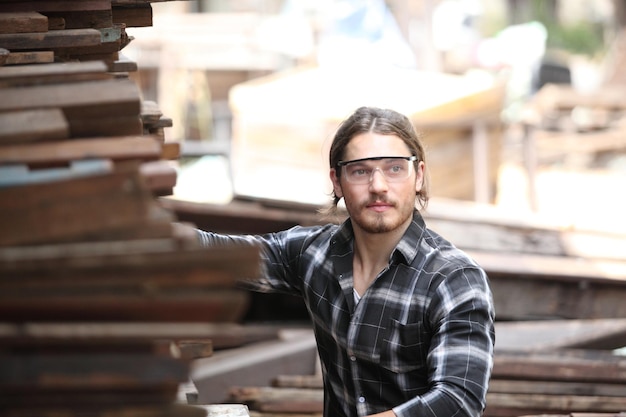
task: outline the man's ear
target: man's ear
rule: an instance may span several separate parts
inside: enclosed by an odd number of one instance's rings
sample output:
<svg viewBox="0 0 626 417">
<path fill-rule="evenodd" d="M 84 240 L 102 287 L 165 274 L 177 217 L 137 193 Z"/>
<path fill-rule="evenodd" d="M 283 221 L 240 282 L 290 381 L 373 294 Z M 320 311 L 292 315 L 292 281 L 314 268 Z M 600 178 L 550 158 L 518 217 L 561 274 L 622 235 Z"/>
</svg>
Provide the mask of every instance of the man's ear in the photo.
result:
<svg viewBox="0 0 626 417">
<path fill-rule="evenodd" d="M 425 165 L 423 161 L 420 161 L 417 166 L 416 169 L 416 180 L 415 187 L 416 193 L 419 193 L 422 189 L 424 181 L 424 179 Z"/>
<path fill-rule="evenodd" d="M 342 198 L 343 196 L 339 177 L 337 176 L 337 172 L 335 168 L 331 168 L 330 171 L 330 178 L 332 182 L 333 186 L 333 190 L 336 197 L 338 198 Z"/>
</svg>

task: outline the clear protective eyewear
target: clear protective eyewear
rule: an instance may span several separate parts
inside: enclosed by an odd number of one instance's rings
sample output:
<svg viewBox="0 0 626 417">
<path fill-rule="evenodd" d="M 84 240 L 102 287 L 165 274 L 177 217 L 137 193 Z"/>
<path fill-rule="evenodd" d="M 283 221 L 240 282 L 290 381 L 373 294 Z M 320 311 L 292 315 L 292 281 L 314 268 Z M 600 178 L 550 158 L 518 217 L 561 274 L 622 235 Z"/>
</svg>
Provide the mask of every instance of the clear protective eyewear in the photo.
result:
<svg viewBox="0 0 626 417">
<path fill-rule="evenodd" d="M 382 156 L 343 161 L 339 161 L 336 166 L 341 168 L 343 175 L 348 182 L 354 184 L 370 184 L 374 174 L 378 169 L 387 182 L 400 182 L 409 178 L 412 172 L 413 162 L 417 160 L 416 156 Z"/>
</svg>

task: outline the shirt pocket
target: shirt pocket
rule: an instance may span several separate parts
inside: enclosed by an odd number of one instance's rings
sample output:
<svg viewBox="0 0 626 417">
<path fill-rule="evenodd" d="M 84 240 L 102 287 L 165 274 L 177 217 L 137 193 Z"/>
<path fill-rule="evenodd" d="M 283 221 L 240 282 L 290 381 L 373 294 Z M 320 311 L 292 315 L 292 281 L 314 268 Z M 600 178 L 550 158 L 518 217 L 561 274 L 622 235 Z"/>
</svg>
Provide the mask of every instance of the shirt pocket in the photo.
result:
<svg viewBox="0 0 626 417">
<path fill-rule="evenodd" d="M 420 322 L 404 324 L 392 318 L 385 332 L 381 346 L 380 357 L 380 364 L 385 368 L 396 373 L 405 373 L 417 371 L 425 367 L 430 337 Z"/>
</svg>

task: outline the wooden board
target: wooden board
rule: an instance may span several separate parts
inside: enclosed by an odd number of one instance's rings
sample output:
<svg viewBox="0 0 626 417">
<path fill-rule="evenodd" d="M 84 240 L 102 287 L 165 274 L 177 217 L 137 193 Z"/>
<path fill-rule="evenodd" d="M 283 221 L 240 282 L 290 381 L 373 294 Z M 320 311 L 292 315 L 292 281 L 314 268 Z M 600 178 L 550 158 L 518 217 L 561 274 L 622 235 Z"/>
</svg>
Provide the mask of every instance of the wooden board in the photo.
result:
<svg viewBox="0 0 626 417">
<path fill-rule="evenodd" d="M 0 45 L 10 50 L 36 50 L 68 47 L 91 46 L 101 45 L 102 40 L 102 36 L 99 30 L 93 29 L 67 29 L 69 30 L 51 31 L 40 33 L 18 33 L 0 34 Z"/>
<path fill-rule="evenodd" d="M 133 137 L 112 137 L 81 139 L 41 143 L 0 146 L 0 164 L 24 164 L 34 167 L 63 165 L 75 160 L 95 158 L 106 158 L 114 161 L 137 160 L 146 161 L 159 159 L 162 151 L 160 143 L 151 136 L 137 136 Z"/>
<path fill-rule="evenodd" d="M 6 60 L 5 65 L 21 65 L 29 64 L 54 63 L 54 52 L 50 51 L 30 51 L 28 52 L 11 52 L 8 56 Z"/>
<path fill-rule="evenodd" d="M 60 109 L 50 109 L 0 113 L 0 145 L 16 144 L 32 142 L 64 139 L 69 137 L 69 127 L 68 123 Z"/>
<path fill-rule="evenodd" d="M 103 80 L 111 79 L 112 75 L 107 73 L 108 68 L 103 62 L 93 61 L 91 62 L 55 63 L 47 65 L 26 65 L 6 67 L 0 68 L 0 88 L 19 87 L 72 82 Z"/>
<path fill-rule="evenodd" d="M 92 28 L 96 29 L 103 28 L 110 28 L 113 24 L 111 9 L 95 10 L 76 11 L 45 12 L 49 19 L 61 19 L 64 23 L 63 29 L 75 29 Z"/>
<path fill-rule="evenodd" d="M 83 0 L 79 1 L 71 0 L 57 0 L 53 1 L 43 0 L 23 0 L 19 1 L 4 1 L 0 3 L 0 12 L 31 11 L 45 12 L 54 11 L 78 11 L 101 10 L 106 10 L 111 8 L 111 0 Z"/>
<path fill-rule="evenodd" d="M 33 11 L 28 12 L 0 12 L 0 34 L 17 33 L 23 33 L 46 32 L 48 31 L 48 19 L 43 15 Z"/>
<path fill-rule="evenodd" d="M 142 222 L 147 219 L 152 200 L 148 190 L 143 184 L 138 172 L 130 169 L 115 172 L 111 174 L 50 183 L 0 189 L 0 228 L 3 232 L 0 237 L 0 246 L 50 241 L 61 238 L 78 237 L 82 234 L 125 227 Z"/>
<path fill-rule="evenodd" d="M 152 7 L 148 2 L 143 4 L 138 4 L 130 6 L 115 6 L 112 8 L 113 16 L 113 22 L 118 23 L 123 23 L 128 27 L 148 27 L 153 25 L 153 18 Z"/>
<path fill-rule="evenodd" d="M 6 88 L 2 90 L 3 100 L 0 101 L 0 112 L 38 108 L 61 108 L 68 120 L 90 118 L 139 115 L 140 107 L 140 95 L 137 85 L 129 80 L 116 80 L 109 80 L 59 84 L 39 86 Z"/>
</svg>

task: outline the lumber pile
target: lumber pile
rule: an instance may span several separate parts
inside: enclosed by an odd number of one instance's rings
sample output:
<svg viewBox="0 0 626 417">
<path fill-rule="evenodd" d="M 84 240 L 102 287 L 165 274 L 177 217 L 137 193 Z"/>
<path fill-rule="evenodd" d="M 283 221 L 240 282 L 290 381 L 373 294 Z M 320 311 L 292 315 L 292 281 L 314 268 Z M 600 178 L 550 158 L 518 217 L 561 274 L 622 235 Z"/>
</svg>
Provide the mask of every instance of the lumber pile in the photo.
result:
<svg viewBox="0 0 626 417">
<path fill-rule="evenodd" d="M 165 131 L 172 119 L 164 118 L 156 103 L 143 100 L 136 84 L 127 77 L 137 66 L 122 57 L 120 52 L 131 40 L 124 29 L 129 26 L 151 25 L 151 2 L 138 0 L 34 1 L 11 0 L 0 2 L 0 224 L 0 415 L 10 417 L 51 416 L 93 416 L 198 417 L 207 415 L 207 410 L 177 402 L 178 387 L 189 380 L 189 359 L 211 355 L 213 348 L 272 336 L 268 334 L 229 327 L 240 318 L 248 303 L 247 294 L 235 288 L 236 280 L 258 274 L 258 249 L 225 247 L 211 250 L 199 247 L 189 226 L 178 222 L 175 213 L 162 206 L 156 197 L 172 194 L 177 174 L 170 161 L 179 158 L 179 145 L 165 140 Z"/>
<path fill-rule="evenodd" d="M 626 410 L 626 399 L 623 395 L 626 390 L 626 357 L 613 354 L 607 347 L 614 346 L 614 342 L 600 341 L 599 331 L 594 342 L 586 339 L 585 331 L 595 322 L 582 322 L 578 337 L 570 333 L 553 342 L 550 348 L 534 346 L 530 343 L 504 344 L 496 342 L 496 351 L 492 376 L 488 390 L 485 417 L 513 417 L 529 415 L 589 415 L 611 417 Z M 225 401 L 247 404 L 252 417 L 321 416 L 323 405 L 323 387 L 319 367 L 314 373 L 305 375 L 291 374 L 275 375 L 269 386 L 232 386 Z M 506 339 L 515 338 L 517 323 L 511 328 L 505 323 L 497 323 L 495 332 Z M 606 324 L 606 335 L 612 331 L 607 327 L 612 325 L 621 328 L 621 341 L 626 335 L 623 320 Z M 524 335 L 531 340 L 537 340 L 538 332 L 532 338 L 527 331 Z M 558 334 L 559 325 L 549 327 Z"/>
</svg>

